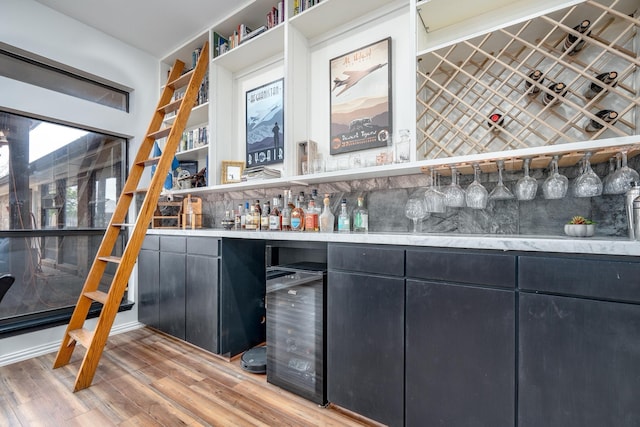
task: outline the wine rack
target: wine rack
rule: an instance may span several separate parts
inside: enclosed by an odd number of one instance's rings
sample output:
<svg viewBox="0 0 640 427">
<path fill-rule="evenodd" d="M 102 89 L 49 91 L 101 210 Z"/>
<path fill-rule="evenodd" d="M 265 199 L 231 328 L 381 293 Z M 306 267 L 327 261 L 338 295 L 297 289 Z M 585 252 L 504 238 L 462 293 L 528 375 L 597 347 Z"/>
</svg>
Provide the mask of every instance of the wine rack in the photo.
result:
<svg viewBox="0 0 640 427">
<path fill-rule="evenodd" d="M 418 55 L 417 78 L 417 159 L 433 159 L 555 145 L 573 142 L 637 135 L 637 112 L 640 101 L 637 92 L 638 45 L 640 21 L 637 16 L 637 2 L 611 0 L 588 1 Z M 614 84 L 606 85 L 595 77 L 613 71 L 618 72 Z M 617 112 L 617 118 L 609 123 L 596 114 L 604 109 Z M 549 86 L 562 82 L 566 87 L 561 95 L 556 95 Z M 582 34 L 576 28 L 587 19 L 590 27 Z M 536 70 L 542 71 L 542 79 L 535 81 L 529 77 Z M 594 94 L 588 90 L 593 84 L 603 89 Z M 596 124 L 585 130 L 589 121 Z"/>
</svg>

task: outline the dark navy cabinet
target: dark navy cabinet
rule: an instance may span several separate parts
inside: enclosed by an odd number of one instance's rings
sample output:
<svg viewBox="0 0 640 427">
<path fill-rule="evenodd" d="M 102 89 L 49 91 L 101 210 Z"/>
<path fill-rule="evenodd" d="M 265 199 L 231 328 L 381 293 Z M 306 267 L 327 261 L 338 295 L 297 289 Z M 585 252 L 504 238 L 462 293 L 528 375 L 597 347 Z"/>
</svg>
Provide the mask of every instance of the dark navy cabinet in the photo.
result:
<svg viewBox="0 0 640 427">
<path fill-rule="evenodd" d="M 400 248 L 359 245 L 346 245 L 330 244 L 328 250 L 327 305 L 327 397 L 330 402 L 390 426 L 403 426 L 404 405 L 404 250 Z"/>
<path fill-rule="evenodd" d="M 516 300 L 515 289 L 515 256 L 439 250 L 407 250 L 406 335 L 406 427 L 435 425 L 460 426 L 513 426 L 515 419 L 515 318 Z"/>
</svg>

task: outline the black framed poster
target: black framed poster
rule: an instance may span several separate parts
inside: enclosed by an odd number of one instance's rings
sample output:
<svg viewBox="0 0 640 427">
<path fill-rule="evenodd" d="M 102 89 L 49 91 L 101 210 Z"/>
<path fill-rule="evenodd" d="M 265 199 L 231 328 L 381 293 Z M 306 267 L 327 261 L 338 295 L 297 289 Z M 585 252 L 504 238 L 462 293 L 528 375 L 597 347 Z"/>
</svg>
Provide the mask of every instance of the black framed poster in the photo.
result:
<svg viewBox="0 0 640 427">
<path fill-rule="evenodd" d="M 246 92 L 246 168 L 263 165 L 284 162 L 284 80 L 282 78 Z"/>
<path fill-rule="evenodd" d="M 386 146 L 392 130 L 392 121 L 391 48 L 391 38 L 389 37 L 330 60 L 330 77 L 331 81 L 330 110 L 331 131 L 330 142 L 330 155 Z"/>
</svg>

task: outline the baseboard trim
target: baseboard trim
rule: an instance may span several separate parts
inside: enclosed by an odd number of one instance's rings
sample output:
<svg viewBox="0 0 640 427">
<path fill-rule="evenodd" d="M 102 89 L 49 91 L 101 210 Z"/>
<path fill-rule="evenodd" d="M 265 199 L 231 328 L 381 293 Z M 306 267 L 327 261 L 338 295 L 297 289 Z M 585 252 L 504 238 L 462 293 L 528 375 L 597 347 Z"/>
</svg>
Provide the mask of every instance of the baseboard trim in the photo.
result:
<svg viewBox="0 0 640 427">
<path fill-rule="evenodd" d="M 50 353 L 58 351 L 62 338 L 58 340 L 35 346 L 12 353 L 0 356 L 0 366 L 8 365 Z M 115 325 L 110 332 L 110 336 L 138 329 L 144 327 L 145 325 L 137 321 Z"/>
</svg>

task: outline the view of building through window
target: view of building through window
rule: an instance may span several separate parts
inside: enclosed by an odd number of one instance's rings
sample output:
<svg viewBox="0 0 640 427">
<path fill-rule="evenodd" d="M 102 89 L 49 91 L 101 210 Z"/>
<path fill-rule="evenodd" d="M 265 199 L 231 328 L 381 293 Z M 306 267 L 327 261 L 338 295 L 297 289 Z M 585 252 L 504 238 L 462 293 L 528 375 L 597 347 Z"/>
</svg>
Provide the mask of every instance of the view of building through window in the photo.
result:
<svg viewBox="0 0 640 427">
<path fill-rule="evenodd" d="M 127 141 L 121 138 L 60 125 L 0 111 L 0 273 L 12 273 L 17 279 L 0 303 L 0 323 L 8 319 L 71 306 L 75 304 L 104 232 L 113 212 L 125 178 Z M 103 279 L 109 281 L 109 273 Z"/>
</svg>

